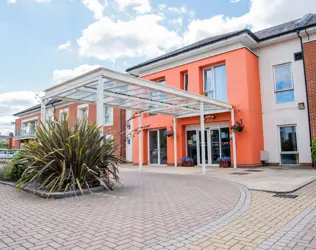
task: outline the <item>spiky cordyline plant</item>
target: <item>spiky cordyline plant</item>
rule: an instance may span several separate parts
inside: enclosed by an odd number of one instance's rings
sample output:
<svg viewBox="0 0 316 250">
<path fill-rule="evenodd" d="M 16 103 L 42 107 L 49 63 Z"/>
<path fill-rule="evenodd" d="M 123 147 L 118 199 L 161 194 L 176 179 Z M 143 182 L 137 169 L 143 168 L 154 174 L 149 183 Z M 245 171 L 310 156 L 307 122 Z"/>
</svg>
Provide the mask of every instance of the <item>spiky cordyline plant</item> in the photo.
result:
<svg viewBox="0 0 316 250">
<path fill-rule="evenodd" d="M 75 124 L 70 130 L 67 119 L 62 119 L 62 121 L 51 121 L 41 125 L 37 130 L 35 140 L 29 142 L 25 147 L 24 153 L 25 157 L 19 163 L 27 167 L 19 181 L 17 187 L 19 191 L 25 186 L 31 184 L 39 185 L 39 188 L 51 192 L 57 192 L 71 190 L 79 190 L 82 192 L 82 188 L 90 188 L 102 184 L 108 188 L 106 182 L 108 172 L 114 177 L 115 181 L 119 181 L 118 170 L 117 165 L 120 160 L 115 154 L 115 146 L 113 140 L 104 140 L 99 129 L 95 123 L 89 122 L 85 119 L 75 122 Z"/>
</svg>

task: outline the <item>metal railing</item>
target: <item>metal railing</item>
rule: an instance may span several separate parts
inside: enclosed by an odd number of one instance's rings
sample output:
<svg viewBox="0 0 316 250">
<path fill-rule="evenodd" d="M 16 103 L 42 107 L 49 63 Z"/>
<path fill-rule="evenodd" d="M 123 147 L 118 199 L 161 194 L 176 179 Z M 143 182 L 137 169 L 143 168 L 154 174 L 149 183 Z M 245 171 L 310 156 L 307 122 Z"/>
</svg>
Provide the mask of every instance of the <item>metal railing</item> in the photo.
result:
<svg viewBox="0 0 316 250">
<path fill-rule="evenodd" d="M 31 138 L 35 136 L 35 129 L 31 128 L 17 128 L 15 132 L 15 138 Z"/>
</svg>

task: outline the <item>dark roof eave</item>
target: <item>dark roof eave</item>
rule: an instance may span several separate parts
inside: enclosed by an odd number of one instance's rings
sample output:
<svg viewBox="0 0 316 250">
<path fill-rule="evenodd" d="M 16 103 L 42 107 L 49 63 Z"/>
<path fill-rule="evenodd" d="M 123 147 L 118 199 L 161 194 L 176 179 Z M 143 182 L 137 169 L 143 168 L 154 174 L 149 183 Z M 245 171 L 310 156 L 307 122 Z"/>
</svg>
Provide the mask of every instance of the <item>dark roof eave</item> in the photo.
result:
<svg viewBox="0 0 316 250">
<path fill-rule="evenodd" d="M 260 42 L 268 40 L 275 38 L 276 38 L 286 35 L 297 32 L 298 31 L 306 30 L 307 29 L 312 27 L 316 27 L 316 22 L 315 24 L 311 24 L 300 28 L 293 29 L 289 31 L 284 32 L 270 36 L 263 38 L 259 39 L 259 43 Z"/>
<path fill-rule="evenodd" d="M 244 30 L 242 30 L 239 32 L 225 36 L 215 40 L 209 42 L 204 44 L 195 46 L 196 47 L 188 48 L 187 50 L 183 50 L 164 57 L 159 58 L 155 60 L 155 59 L 148 62 L 142 63 L 133 67 L 126 69 L 126 72 L 128 72 L 145 66 L 164 60 L 177 56 L 181 54 L 186 53 L 190 51 L 195 50 L 208 45 L 214 44 L 221 41 L 226 40 L 230 38 L 236 37 L 241 35 L 241 34 L 245 33 L 247 34 L 257 42 L 259 41 L 258 37 L 252 32 L 250 30 L 246 29 Z"/>
<path fill-rule="evenodd" d="M 13 114 L 13 116 L 21 116 L 19 115 L 23 114 L 37 110 L 37 109 L 40 110 L 41 106 L 39 105 L 35 105 L 37 106 L 34 106 L 28 109 L 21 111 L 17 113 Z M 58 100 L 55 99 L 51 100 L 48 104 L 47 102 L 46 106 L 53 105 L 56 103 L 60 102 L 63 100 Z"/>
</svg>

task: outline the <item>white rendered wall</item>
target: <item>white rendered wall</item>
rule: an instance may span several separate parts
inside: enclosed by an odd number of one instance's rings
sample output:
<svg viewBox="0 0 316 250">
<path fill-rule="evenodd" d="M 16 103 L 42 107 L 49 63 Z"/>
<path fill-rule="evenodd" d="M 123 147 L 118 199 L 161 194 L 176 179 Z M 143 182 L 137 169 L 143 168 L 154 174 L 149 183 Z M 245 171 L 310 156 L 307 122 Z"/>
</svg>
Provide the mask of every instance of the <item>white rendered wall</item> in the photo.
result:
<svg viewBox="0 0 316 250">
<path fill-rule="evenodd" d="M 133 151 L 132 144 L 133 146 L 132 138 L 130 138 L 126 140 L 126 160 L 130 162 L 134 161 L 133 160 Z M 130 126 L 130 129 L 126 128 L 126 135 L 128 135 L 133 129 L 133 120 L 129 122 Z M 127 121 L 131 118 L 132 114 L 132 111 L 130 110 L 126 110 L 126 121 Z"/>
<path fill-rule="evenodd" d="M 262 106 L 263 120 L 264 142 L 264 148 L 269 154 L 269 162 L 276 163 L 280 163 L 280 146 L 278 126 L 283 125 L 289 125 L 296 124 L 296 128 L 299 157 L 300 163 L 311 163 L 308 117 L 306 106 L 307 105 L 306 98 L 304 76 L 303 65 L 303 61 L 294 61 L 294 53 L 302 51 L 301 50 L 299 38 L 259 48 L 256 52 L 259 56 L 259 62 Z M 295 102 L 276 104 L 274 85 L 273 66 L 290 62 L 292 65 L 292 72 L 293 78 Z M 304 101 L 305 105 L 305 110 L 299 110 L 297 104 Z"/>
</svg>

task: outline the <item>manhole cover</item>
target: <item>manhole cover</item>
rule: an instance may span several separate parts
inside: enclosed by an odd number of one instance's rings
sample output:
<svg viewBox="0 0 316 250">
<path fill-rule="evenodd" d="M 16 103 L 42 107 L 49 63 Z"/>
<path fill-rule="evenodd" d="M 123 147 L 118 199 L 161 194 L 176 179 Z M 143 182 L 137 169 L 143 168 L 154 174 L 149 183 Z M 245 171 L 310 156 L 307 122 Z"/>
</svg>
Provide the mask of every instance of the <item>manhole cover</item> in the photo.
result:
<svg viewBox="0 0 316 250">
<path fill-rule="evenodd" d="M 247 170 L 244 171 L 248 172 L 261 172 L 264 170 L 258 169 L 251 169 Z"/>
<path fill-rule="evenodd" d="M 279 193 L 272 196 L 274 197 L 283 198 L 294 199 L 299 196 L 297 195 L 289 194 L 285 194 Z"/>
<path fill-rule="evenodd" d="M 229 174 L 236 175 L 247 175 L 250 173 L 238 172 L 233 172 L 235 173 L 231 173 Z"/>
</svg>

